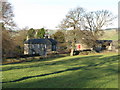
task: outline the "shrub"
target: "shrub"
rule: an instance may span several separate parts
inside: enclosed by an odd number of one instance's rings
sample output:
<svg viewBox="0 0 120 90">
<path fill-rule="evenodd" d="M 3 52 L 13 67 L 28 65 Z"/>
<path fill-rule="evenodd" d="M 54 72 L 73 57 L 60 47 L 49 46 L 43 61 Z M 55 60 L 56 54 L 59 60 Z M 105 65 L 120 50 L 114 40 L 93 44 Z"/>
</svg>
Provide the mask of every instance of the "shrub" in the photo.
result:
<svg viewBox="0 0 120 90">
<path fill-rule="evenodd" d="M 82 51 L 78 54 L 80 55 L 84 55 L 95 54 L 97 52 L 93 51 Z"/>
</svg>

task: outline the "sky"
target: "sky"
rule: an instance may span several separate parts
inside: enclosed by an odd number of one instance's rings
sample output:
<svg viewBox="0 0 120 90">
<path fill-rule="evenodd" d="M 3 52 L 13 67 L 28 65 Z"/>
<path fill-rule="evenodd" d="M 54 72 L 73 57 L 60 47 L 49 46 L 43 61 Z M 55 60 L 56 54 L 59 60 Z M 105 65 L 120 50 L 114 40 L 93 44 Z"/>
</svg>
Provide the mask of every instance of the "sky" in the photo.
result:
<svg viewBox="0 0 120 90">
<path fill-rule="evenodd" d="M 70 10 L 75 8 L 78 7 L 82 7 L 87 11 L 95 11 L 104 9 L 104 10 L 106 9 L 112 12 L 114 16 L 115 15 L 118 15 L 118 4 L 119 0 L 7 0 L 12 4 L 13 8 L 14 16 L 15 14 L 14 20 L 19 28 L 21 28 L 21 29 L 26 27 L 38 29 L 43 27 L 49 29 L 58 29 L 56 28 L 65 17 L 65 16 Z M 110 27 L 114 28 L 118 27 L 117 18 L 114 22 L 114 25 L 108 27 Z"/>
</svg>

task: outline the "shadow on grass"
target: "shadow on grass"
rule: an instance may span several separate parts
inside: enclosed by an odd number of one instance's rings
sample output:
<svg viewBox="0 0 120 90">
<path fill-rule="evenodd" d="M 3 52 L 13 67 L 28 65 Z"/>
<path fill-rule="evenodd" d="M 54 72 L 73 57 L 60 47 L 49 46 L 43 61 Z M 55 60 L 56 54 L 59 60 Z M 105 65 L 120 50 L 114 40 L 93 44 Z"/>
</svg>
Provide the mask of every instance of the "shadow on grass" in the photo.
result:
<svg viewBox="0 0 120 90">
<path fill-rule="evenodd" d="M 118 72 L 118 71 L 112 67 L 108 65 L 107 64 L 107 68 L 104 68 L 98 67 L 104 65 L 109 62 L 113 62 L 118 60 L 117 55 L 114 56 L 112 56 L 108 58 L 109 57 L 99 58 L 100 62 L 101 60 L 102 62 L 91 64 L 87 63 L 89 64 L 86 64 L 86 66 L 82 66 L 69 68 L 64 70 L 57 71 L 50 73 L 38 75 L 32 76 L 22 77 L 22 78 L 11 81 L 6 82 L 2 82 L 2 83 L 6 83 L 15 82 L 22 81 L 27 79 L 39 77 L 46 76 L 50 75 L 57 74 L 69 71 L 81 70 L 85 71 L 81 73 L 85 73 L 86 71 L 95 70 L 93 71 L 97 70 L 100 70 L 104 72 L 108 72 L 110 73 L 106 75 L 109 76 L 107 75 L 117 74 Z M 89 56 L 87 57 L 83 57 L 77 58 L 79 57 L 67 60 L 64 62 L 62 60 L 63 63 L 67 63 L 67 64 L 73 61 L 73 62 L 77 62 L 78 60 L 83 59 L 83 60 L 86 59 L 90 58 L 95 59 L 99 59 L 97 58 L 102 56 Z M 86 78 L 89 79 L 95 79 L 96 78 L 96 76 L 91 78 Z M 60 60 L 60 63 L 59 62 L 59 60 L 57 63 L 56 61 L 56 65 L 58 63 L 60 64 L 61 63 L 62 64 Z M 92 75 L 89 71 L 88 75 Z M 101 77 L 100 76 L 98 77 L 97 75 L 97 78 Z M 49 64 L 52 65 L 54 64 Z M 106 76 L 105 74 L 104 76 Z"/>
<path fill-rule="evenodd" d="M 102 56 L 103 55 L 95 55 L 97 56 L 92 56 L 80 57 L 76 57 L 71 59 L 61 60 L 65 58 L 61 57 L 57 58 L 59 57 L 56 58 L 51 58 L 41 59 L 43 60 L 40 59 L 36 61 L 36 59 L 35 62 L 48 61 L 53 61 L 53 62 L 46 63 L 42 62 L 44 63 L 40 63 L 33 65 L 31 65 L 27 66 L 29 65 L 25 66 L 26 65 L 22 66 L 14 66 L 6 67 L 2 68 L 2 71 L 5 71 L 17 69 L 31 68 L 34 67 L 40 67 L 46 65 L 46 66 L 49 65 L 49 66 L 52 65 L 59 65 L 64 64 L 62 65 L 73 63 L 74 62 L 78 64 L 81 64 L 77 62 L 83 60 L 85 60 L 85 61 L 90 59 L 91 57 L 93 61 L 94 60 L 95 60 Z M 56 59 L 60 59 L 60 61 L 54 61 Z M 32 61 L 33 62 L 34 62 L 34 60 Z M 30 62 L 31 62 L 31 61 L 30 61 Z"/>
<path fill-rule="evenodd" d="M 71 58 L 73 59 L 68 59 L 60 61 L 54 61 L 54 60 L 59 58 L 55 58 L 51 59 L 52 58 L 45 59 L 42 61 L 50 61 L 50 60 L 55 62 L 44 63 L 40 63 L 32 65 L 27 66 L 29 65 L 25 66 L 26 65 L 22 66 L 14 66 L 6 67 L 2 68 L 2 71 L 12 70 L 17 69 L 22 69 L 26 68 L 39 67 L 46 65 L 46 67 L 52 65 L 62 65 L 60 64 L 64 65 L 68 64 L 68 65 L 72 63 L 76 63 L 76 65 L 84 64 L 87 65 L 92 66 L 96 66 L 101 65 L 107 63 L 111 63 L 113 61 L 119 60 L 119 56 L 117 55 L 110 57 L 100 58 L 98 57 L 102 57 L 102 55 L 96 55 L 98 56 L 93 56 L 79 57 Z M 94 64 L 98 61 L 100 63 L 96 64 Z M 41 62 L 39 61 L 38 61 L 36 62 Z"/>
<path fill-rule="evenodd" d="M 104 75 L 104 72 L 100 72 L 103 68 L 99 70 L 91 70 L 93 71 L 88 70 L 84 70 L 83 68 L 86 68 L 84 67 L 77 67 L 75 68 L 67 69 L 62 71 L 58 71 L 53 73 L 46 74 L 34 76 L 24 77 L 15 81 L 11 81 L 11 82 L 15 82 L 28 79 L 31 78 L 45 76 L 54 74 L 58 74 L 66 71 L 78 70 L 78 71 L 73 73 L 73 72 L 69 74 L 65 75 L 57 76 L 49 78 L 50 77 L 46 78 L 40 80 L 40 78 L 36 79 L 33 80 L 29 82 L 26 82 L 22 81 L 24 82 L 14 83 L 9 83 L 10 87 L 23 88 L 102 88 L 100 87 L 104 88 L 106 84 L 107 84 L 114 81 L 115 80 L 116 80 L 115 76 L 114 78 L 108 78 L 104 79 L 104 77 L 111 77 L 109 76 L 116 74 L 112 72 L 106 72 Z M 110 88 L 117 88 L 116 82 L 115 85 L 111 86 Z M 79 69 L 83 69 L 82 71 L 79 71 Z M 106 88 L 109 88 L 108 85 Z"/>
<path fill-rule="evenodd" d="M 32 62 L 43 61 L 47 61 L 52 59 L 61 58 L 59 57 L 64 57 L 69 56 L 67 54 L 63 55 L 60 54 L 56 55 L 51 56 L 53 57 L 47 56 L 48 57 L 40 56 L 35 57 L 35 56 L 24 58 L 17 58 L 19 59 L 16 58 L 17 61 L 19 62 L 4 63 L 1 64 L 3 65 L 14 64 L 18 64 L 26 62 Z M 12 58 L 14 59 L 15 59 L 15 58 Z M 11 60 L 12 60 L 12 59 L 11 58 Z"/>
<path fill-rule="evenodd" d="M 64 60 L 50 63 L 48 64 L 44 64 L 47 65 L 57 65 L 69 63 L 68 64 L 70 63 L 77 62 L 79 65 L 78 61 L 79 61 L 83 60 L 81 61 L 85 60 L 85 61 L 90 59 L 91 57 L 93 61 L 94 60 L 95 60 L 99 58 L 100 57 L 102 57 L 102 55 L 95 55 L 97 56 L 92 56 L 80 57 L 75 57 L 71 59 Z"/>
</svg>

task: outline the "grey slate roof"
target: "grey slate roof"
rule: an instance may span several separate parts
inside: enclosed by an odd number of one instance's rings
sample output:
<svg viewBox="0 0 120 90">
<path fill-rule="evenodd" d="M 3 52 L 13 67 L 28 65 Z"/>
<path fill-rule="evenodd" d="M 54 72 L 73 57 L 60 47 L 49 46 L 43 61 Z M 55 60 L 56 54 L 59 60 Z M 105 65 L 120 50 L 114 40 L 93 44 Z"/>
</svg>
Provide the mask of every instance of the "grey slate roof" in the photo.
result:
<svg viewBox="0 0 120 90">
<path fill-rule="evenodd" d="M 52 39 L 40 38 L 42 39 L 30 39 L 24 42 L 26 44 L 57 44 L 57 41 L 56 41 Z"/>
<path fill-rule="evenodd" d="M 53 45 L 57 44 L 57 41 L 53 40 L 55 39 L 48 38 L 48 39 Z"/>
<path fill-rule="evenodd" d="M 113 41 L 111 40 L 96 40 L 97 43 L 103 43 L 107 42 L 111 43 Z"/>
</svg>

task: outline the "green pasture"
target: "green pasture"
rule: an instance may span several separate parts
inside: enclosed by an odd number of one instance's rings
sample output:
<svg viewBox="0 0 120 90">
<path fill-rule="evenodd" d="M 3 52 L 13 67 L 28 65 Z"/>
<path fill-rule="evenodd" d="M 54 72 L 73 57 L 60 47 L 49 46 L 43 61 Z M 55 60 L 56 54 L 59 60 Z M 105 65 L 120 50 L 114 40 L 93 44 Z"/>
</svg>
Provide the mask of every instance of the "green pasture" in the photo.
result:
<svg viewBox="0 0 120 90">
<path fill-rule="evenodd" d="M 107 54 L 103 54 L 89 55 L 85 55 L 71 56 L 63 57 L 48 59 L 32 60 L 32 61 L 14 64 L 9 64 L 3 65 L 1 66 L 3 71 L 2 72 L 3 88 L 118 88 L 118 57 L 117 53 L 109 53 Z"/>
<path fill-rule="evenodd" d="M 119 36 L 119 34 L 117 30 L 109 30 L 107 31 L 108 30 L 104 31 L 104 33 L 102 37 L 99 38 L 102 40 L 118 40 Z"/>
</svg>

